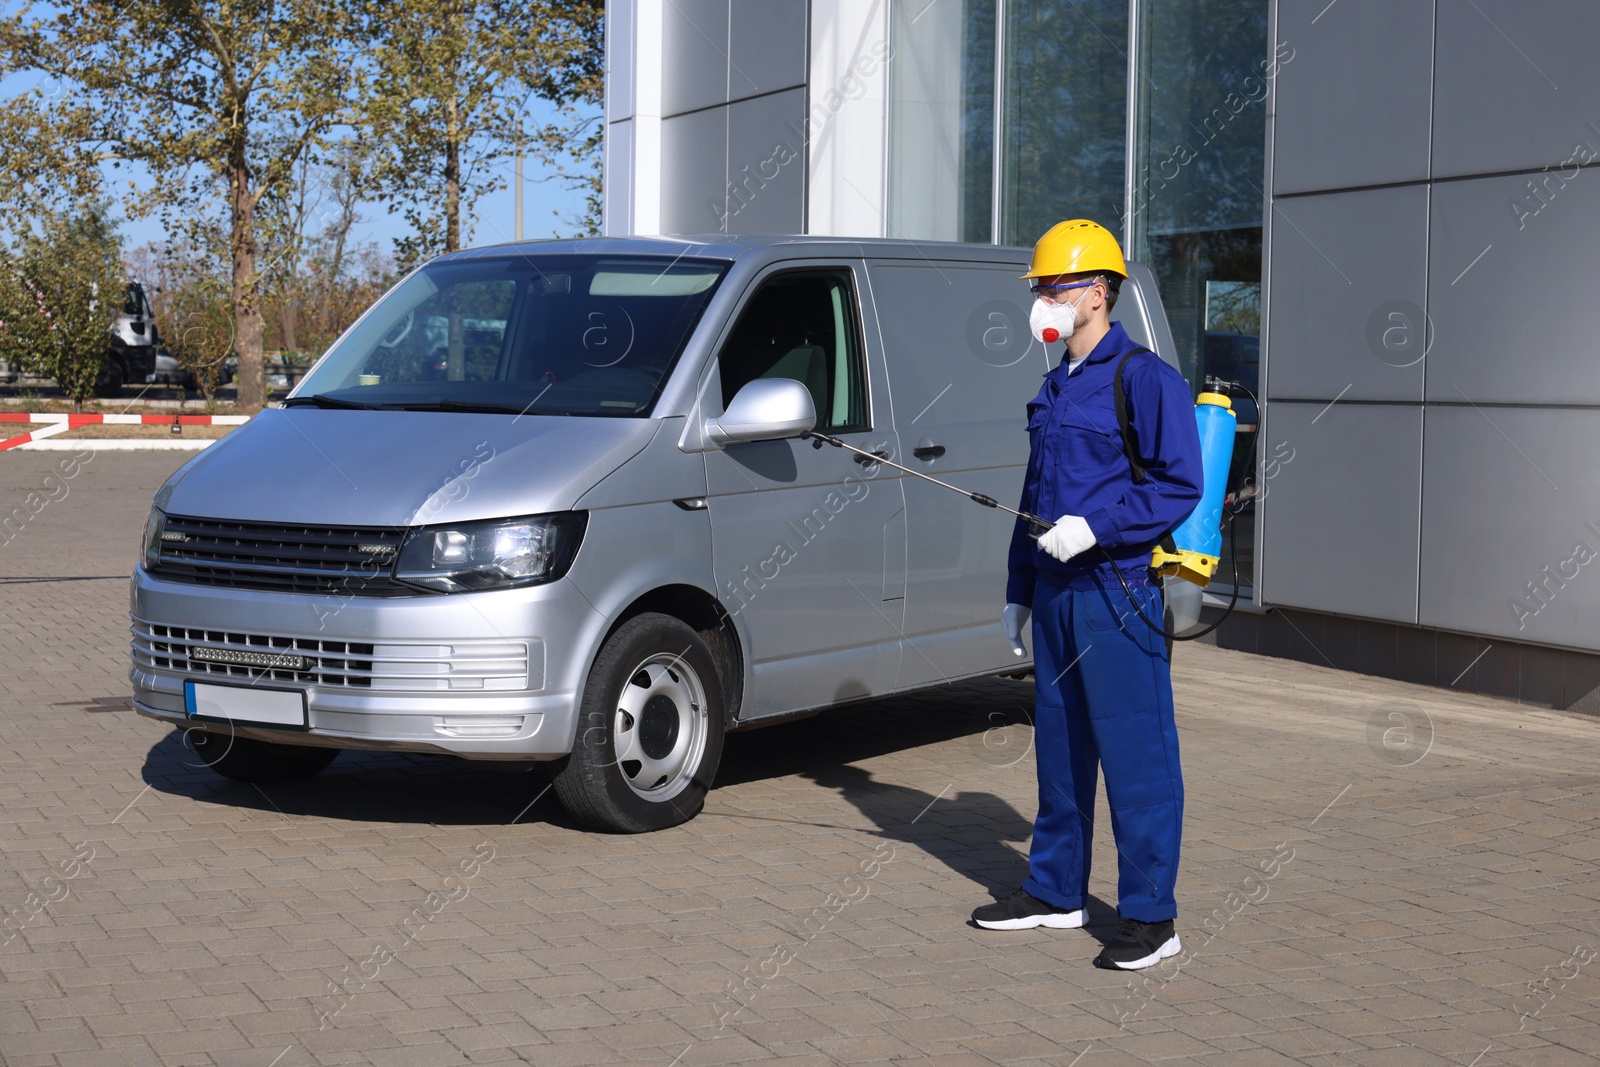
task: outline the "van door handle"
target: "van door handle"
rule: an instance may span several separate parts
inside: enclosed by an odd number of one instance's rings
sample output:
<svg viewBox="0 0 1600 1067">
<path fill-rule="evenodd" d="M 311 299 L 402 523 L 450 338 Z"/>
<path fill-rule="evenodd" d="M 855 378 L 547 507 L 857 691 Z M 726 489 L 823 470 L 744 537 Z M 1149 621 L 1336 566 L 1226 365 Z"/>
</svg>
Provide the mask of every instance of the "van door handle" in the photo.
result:
<svg viewBox="0 0 1600 1067">
<path fill-rule="evenodd" d="M 870 454 L 875 459 L 870 459 L 863 455 L 857 454 L 853 456 L 853 460 L 858 464 L 865 466 L 877 460 L 885 460 L 889 458 L 889 452 L 882 450 L 873 450 Z"/>
<path fill-rule="evenodd" d="M 917 459 L 930 460 L 940 458 L 945 454 L 946 450 L 944 446 L 935 444 L 930 444 L 917 447 L 913 450 L 913 454 Z"/>
</svg>

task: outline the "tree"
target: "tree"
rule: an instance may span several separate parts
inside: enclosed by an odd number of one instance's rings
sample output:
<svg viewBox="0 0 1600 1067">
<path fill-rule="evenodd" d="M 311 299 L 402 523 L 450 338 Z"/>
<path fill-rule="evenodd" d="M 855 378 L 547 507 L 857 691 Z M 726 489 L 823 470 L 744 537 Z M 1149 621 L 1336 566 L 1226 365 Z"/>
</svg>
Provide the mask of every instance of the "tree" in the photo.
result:
<svg viewBox="0 0 1600 1067">
<path fill-rule="evenodd" d="M 601 168 L 604 141 L 603 116 L 597 111 L 586 113 L 573 103 L 561 107 L 562 120 L 548 124 L 533 133 L 531 154 L 553 172 L 539 181 L 556 180 L 585 193 L 583 213 L 562 220 L 581 236 L 596 236 L 601 232 L 603 179 Z M 583 104 L 600 104 L 603 89 L 597 78 L 592 98 L 586 95 L 577 102 Z"/>
<path fill-rule="evenodd" d="M 299 160 L 292 180 L 263 200 L 261 207 L 263 218 L 263 304 L 272 306 L 279 334 L 279 347 L 285 355 L 298 351 L 297 320 L 300 308 L 301 271 L 307 242 L 307 228 L 322 201 L 322 189 L 309 154 Z"/>
<path fill-rule="evenodd" d="M 225 228 L 214 220 L 209 227 L 194 226 L 198 237 L 156 248 L 140 247 L 129 258 L 138 275 L 146 281 L 156 321 L 160 324 L 167 349 L 189 375 L 208 403 L 213 403 L 227 357 L 234 352 L 234 320 L 229 295 L 230 285 Z"/>
<path fill-rule="evenodd" d="M 397 246 L 402 260 L 409 263 L 463 247 L 463 222 L 479 196 L 504 186 L 504 164 L 519 148 L 559 146 L 570 143 L 552 128 L 529 130 L 524 104 L 533 95 L 562 107 L 599 101 L 603 75 L 602 0 L 393 0 L 373 8 L 372 83 L 363 103 L 360 121 L 373 162 L 369 176 L 377 197 L 400 206 L 416 235 Z M 591 144 L 588 159 L 598 159 Z"/>
<path fill-rule="evenodd" d="M 355 240 L 354 231 L 361 218 L 358 210 L 359 190 L 351 171 L 346 166 L 333 169 L 325 184 L 329 206 L 319 217 L 323 224 L 320 231 L 308 237 L 305 268 L 296 289 L 303 297 L 296 322 L 297 336 L 314 359 L 321 354 L 354 320 L 395 282 L 393 258 L 379 251 L 375 242 Z"/>
<path fill-rule="evenodd" d="M 267 340 L 284 347 L 294 337 L 314 359 L 394 282 L 392 262 L 378 253 L 375 243 L 352 240 L 352 230 L 359 220 L 356 193 L 346 170 L 332 165 L 307 178 L 305 199 L 319 204 L 291 235 L 278 228 L 284 217 L 266 219 L 263 303 Z M 225 228 L 218 219 L 205 226 L 196 224 L 197 239 L 143 245 L 127 256 L 134 277 L 143 279 L 168 348 L 209 401 L 213 399 L 225 361 L 233 351 Z M 293 239 L 296 247 L 284 255 L 279 242 Z M 268 211 L 282 210 L 282 205 L 268 202 Z"/>
<path fill-rule="evenodd" d="M 535 94 L 559 107 L 564 120 L 547 124 L 534 133 L 534 155 L 552 169 L 554 178 L 585 192 L 585 213 L 568 221 L 584 236 L 599 235 L 602 221 L 604 123 L 603 119 L 604 63 L 603 3 L 586 0 L 564 0 L 562 24 L 570 29 L 556 51 L 560 59 L 541 68 L 531 80 Z"/>
<path fill-rule="evenodd" d="M 0 110 L 0 230 L 17 235 L 30 230 L 35 219 L 53 212 L 68 213 L 105 198 L 105 192 L 98 167 L 101 156 L 94 141 L 95 117 L 91 109 L 62 101 L 46 86 L 35 86 L 10 98 Z M 8 72 L 0 64 L 0 76 Z"/>
<path fill-rule="evenodd" d="M 143 164 L 155 179 L 154 188 L 131 196 L 132 214 L 162 214 L 173 237 L 193 236 L 187 221 L 221 201 L 227 220 L 230 314 L 239 360 L 239 401 L 249 410 L 265 401 L 257 210 L 263 198 L 287 187 L 301 158 L 316 151 L 347 104 L 360 28 L 355 5 L 319 0 L 56 0 L 39 15 L 31 2 L 0 22 L 0 69 L 39 71 L 57 80 L 64 92 L 51 100 L 41 94 L 0 111 L 0 127 L 21 118 L 52 139 L 45 156 L 73 168 L 101 161 Z"/>
<path fill-rule="evenodd" d="M 359 225 L 361 153 L 352 142 L 333 145 L 323 166 L 301 172 L 293 197 L 286 203 L 273 202 L 271 284 L 265 300 L 270 322 L 277 325 L 276 341 L 282 348 L 316 358 L 367 307 L 393 283 L 392 260 L 378 253 L 375 243 L 356 240 L 355 229 Z"/>
<path fill-rule="evenodd" d="M 111 343 L 110 329 L 121 312 L 127 278 L 121 255 L 120 242 L 103 206 L 92 206 L 72 215 L 53 212 L 37 220 L 35 227 L 18 233 L 13 250 L 0 250 L 0 355 L 24 370 L 53 377 L 78 408 L 93 394 Z"/>
</svg>

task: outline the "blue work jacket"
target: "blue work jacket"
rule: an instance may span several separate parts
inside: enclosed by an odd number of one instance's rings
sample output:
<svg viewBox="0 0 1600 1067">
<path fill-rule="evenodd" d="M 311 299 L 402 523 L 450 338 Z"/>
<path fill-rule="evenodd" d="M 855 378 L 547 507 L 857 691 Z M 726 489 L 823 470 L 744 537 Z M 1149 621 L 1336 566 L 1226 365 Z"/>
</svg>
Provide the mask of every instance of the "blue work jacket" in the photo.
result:
<svg viewBox="0 0 1600 1067">
<path fill-rule="evenodd" d="M 1119 323 L 1115 323 L 1073 374 L 1066 360 L 1047 374 L 1038 395 L 1027 406 L 1030 451 L 1019 509 L 1052 521 L 1067 515 L 1081 516 L 1131 584 L 1148 584 L 1150 551 L 1160 536 L 1181 523 L 1199 502 L 1202 490 L 1202 461 L 1192 394 L 1183 376 L 1152 353 L 1133 356 L 1123 374 L 1129 417 L 1148 480 L 1135 485 L 1116 417 L 1113 376 L 1123 355 L 1137 347 Z M 1092 548 L 1064 564 L 1039 549 L 1025 522 L 1017 520 L 1010 549 L 1006 602 L 1030 606 L 1039 572 L 1069 588 L 1118 588 L 1118 577 L 1098 548 Z"/>
</svg>

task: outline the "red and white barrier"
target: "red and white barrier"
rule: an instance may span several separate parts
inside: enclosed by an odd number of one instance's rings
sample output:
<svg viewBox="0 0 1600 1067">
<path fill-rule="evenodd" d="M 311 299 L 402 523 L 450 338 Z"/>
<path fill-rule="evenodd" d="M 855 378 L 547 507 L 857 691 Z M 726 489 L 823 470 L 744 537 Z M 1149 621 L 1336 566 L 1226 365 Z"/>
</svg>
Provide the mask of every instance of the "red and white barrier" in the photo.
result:
<svg viewBox="0 0 1600 1067">
<path fill-rule="evenodd" d="M 0 411 L 0 423 L 45 424 L 45 428 L 0 441 L 0 451 L 25 445 L 83 426 L 104 424 L 115 425 L 172 425 L 175 421 L 182 426 L 227 425 L 242 425 L 250 419 L 248 415 L 128 414 L 14 413 Z"/>
<path fill-rule="evenodd" d="M 66 431 L 69 427 L 67 423 L 63 422 L 0 441 L 0 451 L 17 447 L 47 438 Z M 26 421 L 33 422 L 31 417 Z M 4 421 L 13 421 L 8 419 Z"/>
</svg>

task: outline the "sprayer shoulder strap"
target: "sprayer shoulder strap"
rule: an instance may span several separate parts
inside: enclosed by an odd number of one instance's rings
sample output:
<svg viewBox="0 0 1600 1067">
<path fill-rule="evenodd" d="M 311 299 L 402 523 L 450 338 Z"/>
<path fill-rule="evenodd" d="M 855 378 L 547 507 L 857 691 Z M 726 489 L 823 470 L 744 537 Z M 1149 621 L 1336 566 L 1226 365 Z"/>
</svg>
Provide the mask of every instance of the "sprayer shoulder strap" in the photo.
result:
<svg viewBox="0 0 1600 1067">
<path fill-rule="evenodd" d="M 1146 354 L 1155 355 L 1148 348 L 1135 347 L 1123 355 L 1117 365 L 1114 377 L 1114 406 L 1124 450 L 1130 466 L 1134 484 L 1143 484 L 1149 479 L 1140 460 L 1140 454 L 1135 434 L 1130 422 L 1127 397 L 1123 379 L 1123 373 L 1128 361 L 1136 355 Z M 1177 552 L 1172 535 L 1170 531 L 1161 536 L 1159 543 L 1163 549 L 1169 552 Z"/>
<path fill-rule="evenodd" d="M 1148 349 L 1135 347 L 1123 355 L 1117 365 L 1114 375 L 1114 407 L 1123 447 L 1131 469 L 1134 484 L 1142 484 L 1148 480 L 1145 470 L 1140 461 L 1136 437 L 1130 423 L 1126 390 L 1123 377 L 1125 368 L 1130 359 L 1137 355 L 1152 354 Z"/>
</svg>

